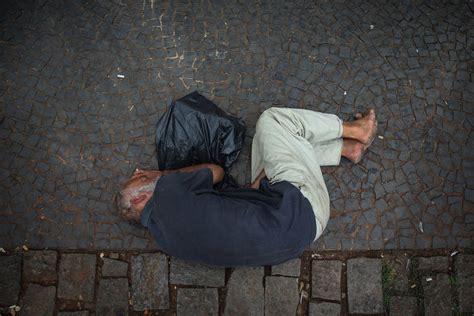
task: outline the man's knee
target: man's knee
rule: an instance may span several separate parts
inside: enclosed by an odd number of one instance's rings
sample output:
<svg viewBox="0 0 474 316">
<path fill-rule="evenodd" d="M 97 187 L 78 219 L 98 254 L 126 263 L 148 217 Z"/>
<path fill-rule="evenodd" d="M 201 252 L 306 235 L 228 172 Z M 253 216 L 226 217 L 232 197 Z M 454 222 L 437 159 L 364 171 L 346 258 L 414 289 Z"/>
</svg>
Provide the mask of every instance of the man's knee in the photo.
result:
<svg viewBox="0 0 474 316">
<path fill-rule="evenodd" d="M 275 112 L 276 114 L 278 108 L 274 107 L 271 107 L 263 112 L 259 117 L 256 124 L 256 133 L 260 130 L 268 128 L 268 127 L 273 125 L 277 122 L 275 119 Z"/>
</svg>

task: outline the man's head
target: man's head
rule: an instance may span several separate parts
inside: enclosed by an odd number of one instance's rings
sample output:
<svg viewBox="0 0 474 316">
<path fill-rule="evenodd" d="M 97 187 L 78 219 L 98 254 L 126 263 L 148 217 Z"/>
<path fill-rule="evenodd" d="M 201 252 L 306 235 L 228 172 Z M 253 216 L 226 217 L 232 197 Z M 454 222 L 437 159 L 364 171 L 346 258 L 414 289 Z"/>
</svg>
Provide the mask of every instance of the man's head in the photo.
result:
<svg viewBox="0 0 474 316">
<path fill-rule="evenodd" d="M 140 217 L 146 204 L 153 194 L 157 182 L 160 176 L 159 172 L 140 170 L 137 169 L 129 180 L 125 184 L 123 189 L 119 192 L 116 198 L 116 203 L 120 216 L 134 223 L 140 223 Z"/>
</svg>

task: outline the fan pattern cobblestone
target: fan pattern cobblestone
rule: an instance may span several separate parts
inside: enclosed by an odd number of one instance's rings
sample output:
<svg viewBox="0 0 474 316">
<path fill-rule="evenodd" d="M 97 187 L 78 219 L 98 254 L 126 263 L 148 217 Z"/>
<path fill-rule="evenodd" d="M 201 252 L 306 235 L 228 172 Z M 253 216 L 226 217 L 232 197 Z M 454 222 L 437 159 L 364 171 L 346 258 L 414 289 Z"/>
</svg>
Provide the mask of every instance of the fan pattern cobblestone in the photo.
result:
<svg viewBox="0 0 474 316">
<path fill-rule="evenodd" d="M 0 13 L 0 244 L 4 247 L 22 246 L 79 249 L 157 249 L 148 233 L 119 219 L 112 202 L 115 192 L 135 167 L 157 167 L 154 152 L 154 126 L 172 99 L 197 90 L 228 112 L 244 119 L 248 127 L 247 144 L 231 172 L 242 185 L 249 182 L 250 143 L 258 115 L 271 106 L 295 107 L 334 113 L 346 120 L 368 107 L 375 107 L 378 113 L 379 136 L 359 166 L 343 162 L 340 167 L 325 168 L 324 172 L 331 198 L 331 219 L 324 234 L 312 249 L 375 249 L 472 247 L 474 227 L 474 82 L 474 3 L 470 1 L 296 1 L 279 0 L 210 2 L 206 1 L 157 1 L 151 0 L 43 1 L 2 1 Z"/>
</svg>

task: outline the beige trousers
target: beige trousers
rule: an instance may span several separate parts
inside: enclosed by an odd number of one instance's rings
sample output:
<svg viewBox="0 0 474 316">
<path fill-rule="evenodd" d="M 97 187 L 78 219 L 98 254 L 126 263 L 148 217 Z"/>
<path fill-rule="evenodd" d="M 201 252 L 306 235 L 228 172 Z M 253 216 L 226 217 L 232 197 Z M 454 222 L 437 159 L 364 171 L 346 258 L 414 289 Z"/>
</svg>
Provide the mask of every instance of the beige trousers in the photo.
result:
<svg viewBox="0 0 474 316">
<path fill-rule="evenodd" d="M 342 138 L 342 121 L 335 115 L 301 109 L 279 108 L 274 107 L 267 110 L 260 116 L 257 122 L 255 135 L 253 139 L 251 169 L 253 182 L 263 169 L 271 184 L 285 180 L 298 187 L 311 204 L 316 218 L 316 239 L 320 237 L 328 222 L 330 210 L 330 200 L 320 167 L 338 165 L 340 161 L 343 142 Z"/>
</svg>

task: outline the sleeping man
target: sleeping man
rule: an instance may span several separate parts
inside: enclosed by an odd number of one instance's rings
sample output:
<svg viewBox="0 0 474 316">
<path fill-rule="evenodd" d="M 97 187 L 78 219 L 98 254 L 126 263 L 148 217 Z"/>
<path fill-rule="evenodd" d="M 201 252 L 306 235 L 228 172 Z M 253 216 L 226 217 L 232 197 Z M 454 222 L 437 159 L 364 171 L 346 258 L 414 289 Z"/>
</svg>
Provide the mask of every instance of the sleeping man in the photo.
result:
<svg viewBox="0 0 474 316">
<path fill-rule="evenodd" d="M 117 206 L 122 217 L 147 227 L 155 238 L 159 248 L 168 254 L 182 259 L 220 266 L 243 266 L 274 265 L 299 256 L 315 240 L 320 237 L 328 222 L 330 210 L 330 200 L 320 167 L 338 165 L 342 156 L 357 164 L 375 137 L 377 124 L 374 110 L 367 111 L 364 115 L 358 113 L 354 122 L 343 122 L 337 116 L 303 109 L 271 108 L 263 113 L 258 120 L 252 146 L 251 170 L 252 184 L 247 188 L 219 191 L 213 189 L 213 185 L 223 180 L 224 170 L 216 164 L 202 164 L 175 170 L 136 170 L 117 197 Z"/>
</svg>

